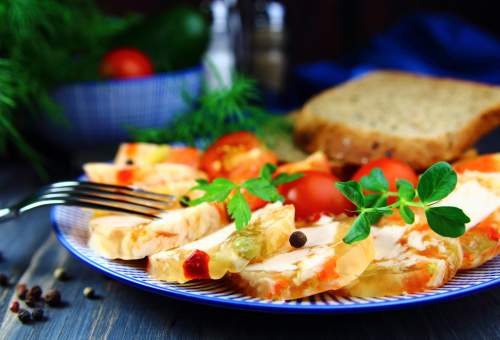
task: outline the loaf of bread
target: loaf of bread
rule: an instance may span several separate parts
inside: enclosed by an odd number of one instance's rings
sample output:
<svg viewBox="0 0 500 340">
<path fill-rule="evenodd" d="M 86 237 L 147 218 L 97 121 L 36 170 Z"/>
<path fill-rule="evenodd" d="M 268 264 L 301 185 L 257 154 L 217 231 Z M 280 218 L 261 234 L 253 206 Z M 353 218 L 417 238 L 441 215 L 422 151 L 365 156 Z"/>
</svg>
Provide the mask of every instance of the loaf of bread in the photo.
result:
<svg viewBox="0 0 500 340">
<path fill-rule="evenodd" d="M 323 92 L 306 103 L 296 118 L 294 136 L 296 142 L 309 152 L 323 150 L 330 158 L 347 163 L 363 164 L 373 159 L 389 156 L 405 161 L 417 169 L 424 169 L 439 160 L 452 160 L 457 158 L 483 135 L 500 124 L 500 87 L 449 79 L 421 76 L 409 73 L 390 71 L 381 71 L 372 73 Z"/>
</svg>

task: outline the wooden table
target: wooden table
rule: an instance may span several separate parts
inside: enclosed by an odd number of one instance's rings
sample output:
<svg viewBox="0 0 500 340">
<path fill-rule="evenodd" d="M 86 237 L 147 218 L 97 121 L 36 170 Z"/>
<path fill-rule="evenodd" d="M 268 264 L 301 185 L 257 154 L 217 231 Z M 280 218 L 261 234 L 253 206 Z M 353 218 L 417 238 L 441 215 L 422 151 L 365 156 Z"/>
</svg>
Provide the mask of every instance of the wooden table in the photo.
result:
<svg viewBox="0 0 500 340">
<path fill-rule="evenodd" d="M 316 316 L 296 315 L 278 315 L 219 309 L 170 299 L 135 289 L 109 279 L 74 259 L 55 239 L 49 224 L 48 210 L 38 210 L 15 221 L 0 225 L 0 249 L 5 257 L 0 264 L 0 271 L 9 275 L 12 281 L 11 287 L 0 289 L 0 309 L 3 314 L 0 329 L 0 339 L 138 339 L 161 338 L 189 339 L 194 338 L 238 339 L 247 338 L 285 338 L 298 337 L 306 339 L 318 338 L 341 339 L 379 338 L 388 339 L 500 339 L 500 286 L 471 296 L 443 303 L 427 305 L 416 308 L 376 313 Z M 66 305 L 61 308 L 45 308 L 47 320 L 24 326 L 8 308 L 15 295 L 14 285 L 22 281 L 30 286 L 38 284 L 45 290 L 54 287 L 60 290 Z M 26 166 L 3 164 L 0 173 L 0 206 L 5 206 L 35 189 L 38 185 Z M 72 277 L 71 281 L 61 282 L 54 279 L 52 273 L 56 267 L 64 267 Z M 85 286 L 93 287 L 102 298 L 97 300 L 89 300 L 83 296 L 82 291 Z"/>
</svg>

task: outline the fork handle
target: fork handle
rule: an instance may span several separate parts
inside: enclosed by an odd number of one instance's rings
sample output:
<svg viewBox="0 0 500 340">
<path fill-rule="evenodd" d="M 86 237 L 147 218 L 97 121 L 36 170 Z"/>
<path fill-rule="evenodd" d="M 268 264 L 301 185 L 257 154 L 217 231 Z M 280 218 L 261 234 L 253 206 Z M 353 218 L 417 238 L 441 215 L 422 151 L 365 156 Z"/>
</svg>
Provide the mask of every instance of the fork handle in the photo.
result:
<svg viewBox="0 0 500 340">
<path fill-rule="evenodd" d="M 8 208 L 2 208 L 4 209 L 0 209 L 0 223 L 16 218 L 19 214 L 17 210 L 16 209 Z"/>
</svg>

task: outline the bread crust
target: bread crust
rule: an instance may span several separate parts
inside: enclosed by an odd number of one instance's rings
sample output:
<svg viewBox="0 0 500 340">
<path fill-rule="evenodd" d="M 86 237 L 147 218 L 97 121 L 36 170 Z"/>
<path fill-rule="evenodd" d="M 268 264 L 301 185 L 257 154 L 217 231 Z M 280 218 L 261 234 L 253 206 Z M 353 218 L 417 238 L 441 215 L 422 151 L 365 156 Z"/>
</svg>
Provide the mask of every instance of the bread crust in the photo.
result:
<svg viewBox="0 0 500 340">
<path fill-rule="evenodd" d="M 369 130 L 339 122 L 330 121 L 325 118 L 315 114 L 311 109 L 311 102 L 336 90 L 335 88 L 326 91 L 309 101 L 295 118 L 294 136 L 295 142 L 309 152 L 321 150 L 326 153 L 329 158 L 352 164 L 363 164 L 371 160 L 387 156 L 403 160 L 416 169 L 425 169 L 437 161 L 444 160 L 448 161 L 456 159 L 482 136 L 500 125 L 500 103 L 477 113 L 475 117 L 459 130 L 432 137 L 405 137 L 383 133 L 373 130 Z M 484 85 L 466 82 L 471 86 L 484 87 Z"/>
</svg>

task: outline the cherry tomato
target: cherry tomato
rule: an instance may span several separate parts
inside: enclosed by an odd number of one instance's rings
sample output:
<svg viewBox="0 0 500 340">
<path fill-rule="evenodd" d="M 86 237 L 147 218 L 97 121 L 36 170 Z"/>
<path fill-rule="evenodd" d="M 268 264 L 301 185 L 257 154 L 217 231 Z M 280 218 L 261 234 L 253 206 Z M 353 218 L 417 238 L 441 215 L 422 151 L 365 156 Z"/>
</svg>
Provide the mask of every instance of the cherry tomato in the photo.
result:
<svg viewBox="0 0 500 340">
<path fill-rule="evenodd" d="M 389 183 L 389 191 L 397 191 L 396 182 L 397 179 L 406 179 L 416 187 L 418 181 L 418 177 L 416 173 L 409 165 L 402 161 L 396 159 L 388 158 L 383 158 L 381 159 L 371 161 L 364 165 L 356 171 L 352 178 L 353 180 L 358 181 L 364 176 L 368 175 L 373 168 L 377 167 L 381 169 L 387 179 Z M 388 203 L 393 203 L 396 199 L 395 197 L 391 197 L 388 199 Z"/>
<path fill-rule="evenodd" d="M 191 147 L 179 147 L 177 148 L 172 148 L 168 154 L 167 158 L 165 161 L 169 163 L 174 163 L 187 165 L 198 169 L 200 163 L 201 153 L 198 149 Z"/>
<path fill-rule="evenodd" d="M 346 198 L 342 194 L 334 185 L 339 180 L 333 175 L 328 173 L 317 171 L 304 171 L 304 176 L 298 180 L 285 184 L 280 187 L 280 191 L 285 198 L 285 203 L 292 204 L 295 206 L 295 218 L 298 220 L 313 220 L 321 214 L 326 213 L 337 215 L 343 213 L 348 213 L 356 207 Z"/>
<path fill-rule="evenodd" d="M 147 76 L 153 74 L 153 66 L 149 58 L 145 54 L 138 50 L 133 48 L 119 48 L 121 49 L 116 49 L 106 54 L 101 62 L 100 71 L 101 76 L 105 78 L 122 79 Z"/>
<path fill-rule="evenodd" d="M 207 173 L 210 179 L 221 177 L 228 178 L 234 181 L 239 182 L 258 176 L 260 170 L 264 164 L 268 163 L 277 164 L 277 157 L 260 142 L 255 135 L 249 132 L 242 131 L 229 134 L 223 136 L 216 141 L 206 150 L 201 159 L 201 169 Z"/>
</svg>

